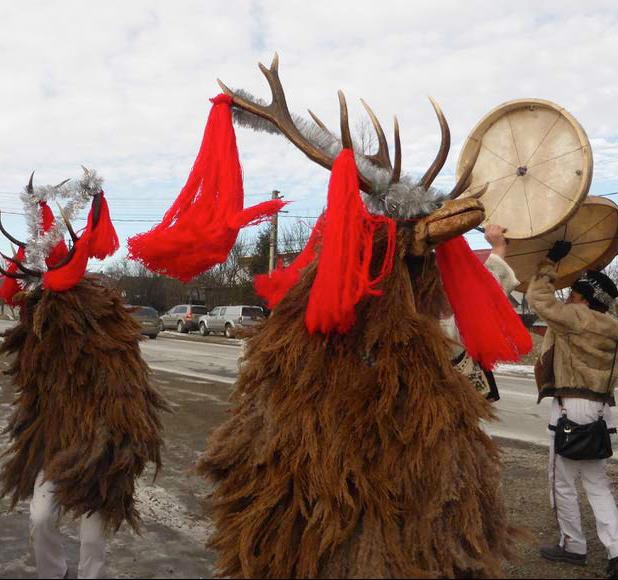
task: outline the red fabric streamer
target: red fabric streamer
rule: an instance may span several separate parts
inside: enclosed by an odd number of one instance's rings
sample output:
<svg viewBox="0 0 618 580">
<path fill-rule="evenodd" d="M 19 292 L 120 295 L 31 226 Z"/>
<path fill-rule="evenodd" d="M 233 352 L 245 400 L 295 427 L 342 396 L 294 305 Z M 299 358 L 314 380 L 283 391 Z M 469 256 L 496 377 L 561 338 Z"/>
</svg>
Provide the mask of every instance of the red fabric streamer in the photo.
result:
<svg viewBox="0 0 618 580">
<path fill-rule="evenodd" d="M 445 291 L 454 314 L 457 326 L 468 354 L 486 370 L 491 370 L 498 361 L 517 361 L 533 347 L 531 337 L 513 308 L 504 292 L 493 276 L 483 265 L 469 247 L 464 238 L 460 236 L 442 244 L 437 249 L 437 261 Z"/>
<path fill-rule="evenodd" d="M 175 202 L 166 213 L 161 223 L 148 232 L 130 238 L 128 244 L 130 257 L 140 261 L 152 270 L 187 282 L 217 264 L 225 262 L 237 238 L 240 228 L 263 221 L 281 209 L 285 204 L 280 200 L 273 200 L 245 209 L 241 168 L 231 114 L 232 99 L 224 94 L 211 100 L 213 104 L 208 120 L 199 152 L 187 181 Z"/>
<path fill-rule="evenodd" d="M 0 287 L 0 299 L 10 306 L 14 307 L 20 304 L 14 300 L 15 293 L 16 294 L 22 290 L 22 288 L 19 281 L 13 278 L 2 276 L 2 284 Z M 25 251 L 23 247 L 20 247 L 15 257 L 18 261 L 23 262 L 25 259 Z M 16 264 L 9 262 L 5 268 L 8 273 L 13 274 L 18 271 Z"/>
<path fill-rule="evenodd" d="M 318 331 L 326 334 L 334 331 L 343 334 L 350 330 L 356 320 L 355 306 L 366 296 L 382 294 L 377 286 L 392 270 L 396 237 L 396 222 L 390 218 L 370 215 L 361 198 L 356 165 L 353 152 L 345 148 L 334 162 L 329 184 L 327 208 L 324 218 L 323 238 L 316 277 L 310 293 L 305 319 L 308 331 L 312 334 Z M 387 249 L 380 273 L 372 280 L 370 271 L 375 233 L 379 227 L 385 227 L 387 232 Z"/>
<path fill-rule="evenodd" d="M 289 290 L 299 282 L 302 271 L 314 261 L 317 255 L 317 248 L 322 236 L 324 219 L 322 215 L 316 223 L 309 239 L 303 250 L 295 259 L 292 263 L 285 267 L 280 264 L 271 274 L 257 275 L 254 278 L 254 286 L 257 294 L 266 301 L 268 308 L 274 309 L 285 296 Z"/>
<path fill-rule="evenodd" d="M 65 258 L 68 253 L 68 249 L 64 240 L 61 240 L 52 250 L 46 260 L 47 267 L 51 267 L 58 263 Z M 40 205 L 42 212 L 42 231 L 45 233 L 49 231 L 53 226 L 55 222 L 54 216 L 46 201 L 41 201 Z"/>
<path fill-rule="evenodd" d="M 100 198 L 99 215 L 96 227 L 92 228 L 93 211 L 91 210 L 88 220 L 87 229 L 92 232 L 89 242 L 89 256 L 100 259 L 104 259 L 114 254 L 119 248 L 119 240 L 115 229 L 112 223 L 108 204 L 103 191 L 99 193 Z"/>
</svg>

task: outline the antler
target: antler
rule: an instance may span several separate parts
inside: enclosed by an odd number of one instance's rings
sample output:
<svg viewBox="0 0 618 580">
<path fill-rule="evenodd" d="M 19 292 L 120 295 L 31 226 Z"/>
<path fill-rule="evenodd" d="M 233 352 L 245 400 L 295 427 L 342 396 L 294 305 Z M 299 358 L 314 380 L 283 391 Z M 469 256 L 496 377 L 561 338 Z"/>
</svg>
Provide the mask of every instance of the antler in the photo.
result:
<svg viewBox="0 0 618 580">
<path fill-rule="evenodd" d="M 35 171 L 32 171 L 29 181 L 28 185 L 27 185 L 26 189 L 29 194 L 34 194 L 33 179 Z"/>
<path fill-rule="evenodd" d="M 25 243 L 20 241 L 11 235 L 4 227 L 1 220 L 1 210 L 0 212 L 0 232 L 11 242 L 22 248 L 26 246 L 26 244 Z"/>
<path fill-rule="evenodd" d="M 79 239 L 68 218 L 65 211 L 60 204 L 57 204 L 59 211 L 64 222 L 66 226 L 70 236 L 74 244 L 78 239 Z"/>
<path fill-rule="evenodd" d="M 271 88 L 272 100 L 268 106 L 253 101 L 235 92 L 228 87 L 218 78 L 218 82 L 223 92 L 232 98 L 235 106 L 250 113 L 254 114 L 271 122 L 299 149 L 313 161 L 328 169 L 332 168 L 334 161 L 334 157 L 321 149 L 305 137 L 297 127 L 289 110 L 278 71 L 279 63 L 279 58 L 276 52 L 271 65 L 269 69 L 259 62 L 259 67 Z M 352 142 L 345 98 L 343 93 L 339 90 L 340 114 L 343 147 L 352 148 Z M 372 193 L 374 189 L 373 185 L 366 177 L 359 173 L 360 188 L 367 193 Z M 310 113 L 320 128 L 330 133 L 317 117 Z"/>
<path fill-rule="evenodd" d="M 8 278 L 23 280 L 29 278 L 29 276 L 25 274 L 21 273 L 11 273 L 6 270 L 2 267 L 0 267 L 0 274 Z"/>
<path fill-rule="evenodd" d="M 252 99 L 241 92 L 234 92 L 218 78 L 218 83 L 225 94 L 232 98 L 235 107 L 265 119 L 277 127 L 282 134 L 286 137 L 313 161 L 330 170 L 334 162 L 333 152 L 326 152 L 305 136 L 296 124 L 287 104 L 283 87 L 279 77 L 279 58 L 276 52 L 269 69 L 259 62 L 259 67 L 270 87 L 272 97 L 271 104 L 265 105 Z M 399 182 L 401 175 L 401 160 L 402 154 L 398 120 L 394 118 L 394 139 L 395 143 L 394 162 L 392 164 L 386 137 L 384 131 L 376 115 L 367 103 L 360 99 L 370 119 L 376 133 L 378 142 L 378 149 L 376 153 L 362 156 L 375 166 L 391 173 L 391 183 Z M 444 114 L 438 104 L 430 98 L 441 128 L 441 144 L 436 158 L 420 180 L 420 185 L 428 190 L 445 163 L 450 149 L 450 130 Z M 349 125 L 347 107 L 344 95 L 339 90 L 341 141 L 343 147 L 353 148 Z M 479 151 L 477 151 L 450 195 L 454 199 L 465 189 Z M 375 187 L 371 180 L 359 171 L 360 188 L 367 193 L 375 193 Z M 327 134 L 338 140 L 337 136 L 309 109 L 310 115 L 318 127 Z"/>
<path fill-rule="evenodd" d="M 36 271 L 26 267 L 18 259 L 14 257 L 12 258 L 0 252 L 0 256 L 9 262 L 13 264 L 22 272 L 27 275 L 31 277 L 39 277 L 42 275 L 41 272 Z"/>
<path fill-rule="evenodd" d="M 76 246 L 81 237 L 76 234 L 75 230 L 69 220 L 65 210 L 59 205 L 58 205 L 60 213 L 69 233 L 73 243 L 66 256 L 56 264 L 48 267 L 48 270 L 56 270 L 68 264 L 73 258 L 76 251 Z M 96 227 L 99 221 L 100 217 L 102 198 L 102 192 L 98 192 L 93 198 L 92 205 L 92 227 Z"/>
<path fill-rule="evenodd" d="M 420 180 L 421 185 L 426 189 L 429 188 L 441 170 L 448 156 L 450 145 L 450 130 L 445 117 L 439 105 L 430 97 L 431 103 L 435 111 L 439 121 L 441 129 L 441 144 L 437 155 L 434 161 Z"/>
<path fill-rule="evenodd" d="M 472 152 L 470 159 L 466 163 L 461 175 L 452 191 L 450 192 L 449 197 L 451 199 L 457 198 L 466 189 L 469 184 L 469 180 L 480 152 L 481 148 L 481 142 L 478 141 Z"/>
</svg>

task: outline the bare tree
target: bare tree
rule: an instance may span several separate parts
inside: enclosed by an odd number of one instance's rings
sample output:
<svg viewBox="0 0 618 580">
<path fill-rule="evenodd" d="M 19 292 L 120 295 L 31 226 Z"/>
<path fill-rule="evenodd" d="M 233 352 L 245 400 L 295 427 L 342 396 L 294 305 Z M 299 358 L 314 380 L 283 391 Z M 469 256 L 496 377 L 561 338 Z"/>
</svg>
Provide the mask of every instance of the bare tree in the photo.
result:
<svg viewBox="0 0 618 580">
<path fill-rule="evenodd" d="M 286 224 L 280 231 L 279 237 L 280 241 L 279 249 L 281 254 L 296 254 L 300 253 L 306 244 L 310 236 L 313 226 L 308 221 L 301 219 L 296 219 L 295 221 Z"/>
<path fill-rule="evenodd" d="M 370 122 L 364 117 L 355 124 L 354 138 L 355 148 L 362 154 L 367 155 L 373 153 L 377 146 L 377 142 L 375 132 Z"/>
</svg>

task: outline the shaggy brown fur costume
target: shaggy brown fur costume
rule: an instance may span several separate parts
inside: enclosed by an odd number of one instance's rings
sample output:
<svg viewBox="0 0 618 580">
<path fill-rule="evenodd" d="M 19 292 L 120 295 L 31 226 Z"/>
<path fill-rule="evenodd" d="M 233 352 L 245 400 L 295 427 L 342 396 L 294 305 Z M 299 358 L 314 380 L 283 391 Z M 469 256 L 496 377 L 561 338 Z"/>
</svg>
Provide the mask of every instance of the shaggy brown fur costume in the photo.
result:
<svg viewBox="0 0 618 580">
<path fill-rule="evenodd" d="M 149 371 L 139 352 L 140 328 L 124 306 L 118 293 L 106 287 L 94 278 L 85 278 L 75 287 L 64 293 L 36 290 L 27 296 L 18 326 L 8 332 L 0 352 L 16 354 L 9 373 L 15 376 L 17 395 L 14 412 L 8 426 L 13 443 L 3 456 L 7 459 L 1 474 L 2 495 L 11 494 L 13 505 L 32 494 L 37 475 L 42 469 L 47 479 L 55 483 L 57 500 L 62 509 L 76 517 L 98 511 L 109 530 L 116 530 L 125 520 L 135 529 L 140 521 L 134 502 L 135 480 L 142 473 L 147 462 L 154 462 L 160 468 L 161 426 L 158 414 L 168 406 L 149 383 Z"/>
<path fill-rule="evenodd" d="M 326 578 L 499 577 L 503 560 L 509 556 L 511 536 L 501 495 L 498 448 L 480 428 L 479 420 L 492 418 L 490 407 L 465 378 L 454 371 L 449 358 L 449 347 L 436 318 L 443 297 L 438 274 L 431 258 L 399 260 L 384 285 L 384 296 L 369 299 L 358 308 L 358 323 L 346 336 L 308 336 L 303 317 L 316 268 L 310 268 L 271 316 L 260 333 L 249 341 L 247 355 L 234 395 L 235 407 L 231 419 L 212 434 L 198 469 L 214 483 L 214 513 L 217 529 L 212 544 L 219 554 L 219 572 L 224 576 L 252 578 L 321 577 Z"/>
</svg>

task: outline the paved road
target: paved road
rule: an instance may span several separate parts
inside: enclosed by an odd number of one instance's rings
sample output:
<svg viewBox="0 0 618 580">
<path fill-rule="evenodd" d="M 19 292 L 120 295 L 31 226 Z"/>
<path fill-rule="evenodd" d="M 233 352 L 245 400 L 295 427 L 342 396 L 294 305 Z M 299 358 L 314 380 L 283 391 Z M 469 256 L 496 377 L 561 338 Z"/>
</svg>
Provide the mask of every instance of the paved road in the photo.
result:
<svg viewBox="0 0 618 580">
<path fill-rule="evenodd" d="M 231 385 L 235 382 L 238 370 L 238 359 L 240 352 L 240 346 L 234 341 L 230 344 L 220 344 L 189 341 L 165 336 L 169 333 L 163 333 L 155 340 L 149 340 L 141 343 L 142 350 L 145 359 L 153 370 L 169 372 L 186 377 L 218 382 Z"/>
<path fill-rule="evenodd" d="M 226 344 L 218 344 L 178 339 L 167 332 L 160 335 L 157 340 L 146 340 L 141 344 L 145 359 L 153 370 L 173 373 L 187 379 L 186 383 L 193 381 L 207 381 L 221 385 L 216 396 L 220 402 L 226 399 L 236 378 L 240 348 L 236 340 Z M 546 428 L 549 405 L 547 400 L 540 405 L 536 405 L 536 388 L 531 377 L 519 376 L 497 375 L 497 380 L 502 398 L 496 405 L 500 421 L 489 425 L 488 430 L 495 435 L 544 445 L 548 444 Z M 6 321 L 0 321 L 0 332 L 10 327 L 13 323 Z M 212 393 L 205 393 L 204 397 L 212 397 Z"/>
<path fill-rule="evenodd" d="M 514 439 L 542 445 L 548 445 L 548 437 L 547 426 L 549 414 L 550 400 L 545 398 L 539 406 L 537 402 L 537 389 L 533 377 L 496 375 L 497 382 L 502 399 L 495 404 L 498 414 L 499 421 L 491 424 L 488 431 L 494 435 L 510 439 Z"/>
</svg>

